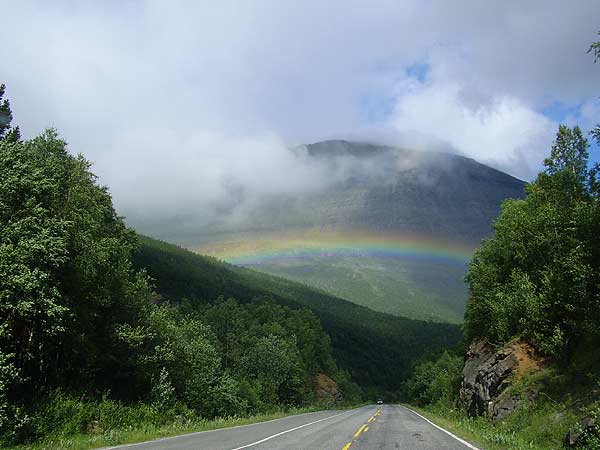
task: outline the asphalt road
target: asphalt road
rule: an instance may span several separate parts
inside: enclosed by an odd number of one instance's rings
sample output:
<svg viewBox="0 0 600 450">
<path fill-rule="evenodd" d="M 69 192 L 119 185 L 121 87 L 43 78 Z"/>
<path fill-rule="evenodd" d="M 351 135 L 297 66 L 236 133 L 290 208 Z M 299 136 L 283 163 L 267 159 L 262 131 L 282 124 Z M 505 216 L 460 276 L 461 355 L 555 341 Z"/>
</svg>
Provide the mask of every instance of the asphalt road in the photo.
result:
<svg viewBox="0 0 600 450">
<path fill-rule="evenodd" d="M 445 432 L 407 408 L 395 405 L 375 405 L 344 411 L 325 411 L 305 414 L 249 425 L 190 434 L 136 444 L 125 445 L 111 448 L 138 450 L 238 450 L 249 448 L 253 450 L 305 450 L 385 450 L 390 449 L 423 450 L 477 450 L 475 447 Z"/>
</svg>

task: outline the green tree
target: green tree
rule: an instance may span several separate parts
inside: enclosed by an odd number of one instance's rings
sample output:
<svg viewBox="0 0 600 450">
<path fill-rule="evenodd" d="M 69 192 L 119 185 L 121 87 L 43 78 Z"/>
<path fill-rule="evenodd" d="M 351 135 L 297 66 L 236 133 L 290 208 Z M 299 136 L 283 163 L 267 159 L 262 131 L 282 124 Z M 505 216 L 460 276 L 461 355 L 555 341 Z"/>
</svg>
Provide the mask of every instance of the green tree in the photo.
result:
<svg viewBox="0 0 600 450">
<path fill-rule="evenodd" d="M 0 287 L 0 353 L 4 365 L 13 368 L 3 372 L 11 375 L 3 380 L 4 396 L 14 400 L 22 394 L 14 389 L 19 384 L 33 377 L 37 382 L 47 370 L 50 363 L 49 351 L 53 341 L 64 331 L 67 309 L 62 303 L 56 277 L 58 271 L 68 259 L 68 221 L 55 215 L 47 206 L 53 197 L 54 183 L 51 166 L 40 167 L 37 148 L 33 145 L 1 140 L 0 146 L 0 277 L 3 281 Z"/>
<path fill-rule="evenodd" d="M 590 177 L 590 188 L 593 193 L 598 197 L 600 197 L 600 163 L 595 163 L 591 170 Z M 589 49 L 588 48 L 588 53 L 592 53 L 594 56 L 594 62 L 597 62 L 600 58 L 600 41 L 595 41 L 597 42 L 592 43 Z M 592 129 L 590 133 L 598 145 L 600 145 L 600 124 L 596 124 L 596 126 Z"/>
<path fill-rule="evenodd" d="M 10 107 L 10 103 L 8 99 L 3 99 L 6 87 L 5 84 L 0 84 L 0 141 L 5 140 L 9 142 L 16 142 L 20 140 L 20 131 L 18 126 L 13 128 L 10 126 L 13 118 L 12 111 Z"/>
<path fill-rule="evenodd" d="M 591 44 L 588 50 L 588 53 L 592 53 L 594 57 L 594 62 L 597 62 L 600 58 L 600 41 L 596 41 Z M 598 34 L 600 35 L 600 31 Z"/>
<path fill-rule="evenodd" d="M 35 139 L 23 142 L 6 139 L 0 140 L 0 277 L 3 281 L 0 287 L 0 353 L 11 379 L 3 381 L 3 395 L 14 405 L 27 402 L 31 396 L 46 392 L 54 386 L 88 387 L 118 391 L 121 386 L 120 370 L 114 370 L 119 357 L 115 330 L 119 324 L 136 322 L 147 313 L 151 293 L 145 275 L 134 270 L 131 265 L 130 256 L 137 243 L 135 234 L 127 228 L 114 210 L 107 189 L 97 185 L 96 178 L 90 171 L 90 164 L 81 156 L 72 156 L 54 130 L 48 130 Z"/>
<path fill-rule="evenodd" d="M 438 402 L 444 402 L 449 405 L 457 398 L 460 386 L 461 375 L 463 364 L 463 358 L 444 351 L 437 359 L 422 362 L 416 365 L 409 379 L 405 382 L 404 387 L 405 392 L 409 400 L 419 405 L 426 405 Z"/>
<path fill-rule="evenodd" d="M 302 380 L 300 355 L 295 342 L 276 335 L 269 334 L 256 340 L 254 344 L 242 358 L 241 362 L 244 374 L 251 379 L 258 380 L 261 386 L 262 398 L 264 402 L 272 404 L 285 403 L 297 403 L 302 397 L 301 390 L 303 385 Z"/>
<path fill-rule="evenodd" d="M 516 335 L 522 335 L 530 339 L 545 353 L 569 357 L 580 344 L 588 346 L 600 337 L 600 330 L 595 325 L 600 317 L 600 220 L 598 198 L 592 190 L 594 172 L 587 169 L 588 155 L 588 144 L 580 129 L 560 126 L 550 157 L 545 160 L 545 170 L 528 186 L 525 200 L 508 200 L 502 206 L 501 213 L 494 226 L 495 232 L 474 255 L 467 276 L 470 292 L 465 319 L 465 326 L 469 338 L 485 337 L 494 342 L 504 342 Z"/>
</svg>

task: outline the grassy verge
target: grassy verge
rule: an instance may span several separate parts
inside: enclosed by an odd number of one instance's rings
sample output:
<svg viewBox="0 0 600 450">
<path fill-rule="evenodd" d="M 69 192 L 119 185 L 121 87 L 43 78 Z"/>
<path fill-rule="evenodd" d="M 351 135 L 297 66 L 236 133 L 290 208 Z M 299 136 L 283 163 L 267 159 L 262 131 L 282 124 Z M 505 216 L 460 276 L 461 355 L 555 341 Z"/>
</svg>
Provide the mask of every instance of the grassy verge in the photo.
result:
<svg viewBox="0 0 600 450">
<path fill-rule="evenodd" d="M 195 432 L 212 430 L 261 422 L 304 413 L 320 411 L 324 409 L 321 405 L 312 407 L 294 408 L 246 417 L 240 417 L 218 418 L 210 420 L 199 418 L 186 418 L 162 425 L 155 425 L 151 423 L 143 423 L 123 429 L 117 429 L 95 432 L 79 433 L 66 436 L 58 435 L 51 435 L 36 443 L 24 446 L 10 447 L 0 447 L 4 449 L 21 450 L 54 450 L 58 449 L 71 450 L 83 450 L 142 442 L 160 438 L 168 437 Z M 336 409 L 351 409 L 359 405 L 349 405 L 342 407 L 336 407 Z"/>
<path fill-rule="evenodd" d="M 482 450 L 555 450 L 562 449 L 562 438 L 569 427 L 575 420 L 569 412 L 549 403 L 533 407 L 525 406 L 516 411 L 510 418 L 499 424 L 494 424 L 483 417 L 475 418 L 468 417 L 465 412 L 457 409 L 448 408 L 438 405 L 432 405 L 425 408 L 410 407 L 441 427 L 472 443 Z"/>
</svg>

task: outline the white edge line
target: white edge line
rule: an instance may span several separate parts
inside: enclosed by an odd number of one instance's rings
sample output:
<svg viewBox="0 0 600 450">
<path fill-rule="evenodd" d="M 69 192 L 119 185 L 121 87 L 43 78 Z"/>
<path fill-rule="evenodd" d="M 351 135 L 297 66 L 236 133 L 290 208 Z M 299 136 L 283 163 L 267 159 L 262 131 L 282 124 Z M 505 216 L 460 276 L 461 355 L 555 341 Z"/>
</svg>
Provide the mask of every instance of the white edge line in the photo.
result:
<svg viewBox="0 0 600 450">
<path fill-rule="evenodd" d="M 108 450 L 128 448 L 153 443 L 176 439 L 178 438 L 202 434 L 222 431 L 253 426 L 287 419 L 295 417 L 300 417 L 306 415 L 324 412 L 328 410 L 324 410 L 320 411 L 316 411 L 287 416 L 279 418 L 247 424 L 233 426 L 227 427 L 228 426 L 208 430 L 186 433 L 161 438 L 153 439 L 141 442 L 126 444 L 122 444 L 114 446 L 97 448 L 100 450 Z M 327 418 L 335 417 L 348 411 L 345 411 L 334 416 L 328 416 Z"/>
<path fill-rule="evenodd" d="M 248 448 L 262 443 L 287 433 L 309 426 L 317 423 L 337 417 L 348 412 L 349 411 L 344 411 L 344 412 L 315 421 L 292 428 L 267 437 L 261 440 L 232 449 L 233 450 L 240 450 Z"/>
<path fill-rule="evenodd" d="M 436 428 L 445 433 L 469 448 L 473 450 L 481 450 L 464 440 L 455 435 L 449 431 L 437 425 L 425 417 L 413 410 L 405 406 L 402 406 L 427 422 Z"/>
</svg>

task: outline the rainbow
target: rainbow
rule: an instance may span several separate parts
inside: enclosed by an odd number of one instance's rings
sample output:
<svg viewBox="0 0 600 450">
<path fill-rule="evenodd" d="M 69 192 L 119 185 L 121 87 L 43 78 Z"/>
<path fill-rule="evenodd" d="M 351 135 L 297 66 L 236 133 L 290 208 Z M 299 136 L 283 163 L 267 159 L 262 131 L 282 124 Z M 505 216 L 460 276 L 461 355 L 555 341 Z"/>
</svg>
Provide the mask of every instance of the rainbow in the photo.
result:
<svg viewBox="0 0 600 450">
<path fill-rule="evenodd" d="M 361 232 L 331 232 L 310 231 L 291 234 L 273 234 L 215 243 L 196 247 L 196 251 L 213 256 L 231 263 L 241 265 L 258 265 L 284 259 L 297 259 L 319 257 L 337 257 L 342 256 L 413 259 L 444 263 L 465 264 L 469 261 L 475 249 L 471 246 L 458 243 L 446 242 L 422 236 L 411 234 L 376 233 L 371 231 Z"/>
</svg>

